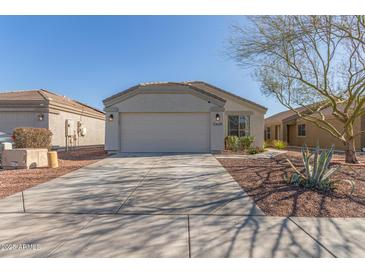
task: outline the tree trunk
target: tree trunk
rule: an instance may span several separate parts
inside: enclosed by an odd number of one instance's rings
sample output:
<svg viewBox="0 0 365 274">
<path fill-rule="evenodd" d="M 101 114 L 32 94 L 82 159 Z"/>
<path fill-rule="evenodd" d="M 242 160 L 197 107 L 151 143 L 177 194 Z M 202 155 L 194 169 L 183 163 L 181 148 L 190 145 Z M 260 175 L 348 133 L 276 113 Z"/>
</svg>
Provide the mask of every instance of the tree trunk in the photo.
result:
<svg viewBox="0 0 365 274">
<path fill-rule="evenodd" d="M 345 144 L 345 162 L 348 163 L 356 164 L 359 163 L 356 156 L 355 141 L 354 139 L 349 139 Z"/>
</svg>

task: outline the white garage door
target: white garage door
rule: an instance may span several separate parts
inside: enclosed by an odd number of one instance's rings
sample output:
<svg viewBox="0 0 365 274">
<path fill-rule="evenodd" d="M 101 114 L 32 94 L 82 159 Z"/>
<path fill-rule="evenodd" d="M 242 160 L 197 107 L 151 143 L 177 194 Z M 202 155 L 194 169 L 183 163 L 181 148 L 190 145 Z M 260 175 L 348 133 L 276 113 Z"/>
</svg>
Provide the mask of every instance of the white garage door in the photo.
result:
<svg viewBox="0 0 365 274">
<path fill-rule="evenodd" d="M 209 152 L 209 113 L 121 113 L 121 147 L 123 152 Z"/>
</svg>

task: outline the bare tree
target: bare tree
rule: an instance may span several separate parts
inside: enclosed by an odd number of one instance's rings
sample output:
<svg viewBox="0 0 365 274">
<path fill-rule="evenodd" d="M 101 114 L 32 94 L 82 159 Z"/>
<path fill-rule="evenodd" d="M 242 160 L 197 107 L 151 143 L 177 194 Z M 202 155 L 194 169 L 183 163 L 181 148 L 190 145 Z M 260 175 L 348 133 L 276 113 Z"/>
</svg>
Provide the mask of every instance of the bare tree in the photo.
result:
<svg viewBox="0 0 365 274">
<path fill-rule="evenodd" d="M 351 163 L 358 163 L 355 148 L 355 140 L 359 132 L 354 132 L 355 121 L 365 114 L 365 36 L 365 21 L 364 16 L 256 16 L 250 18 L 249 24 L 245 26 L 233 26 L 233 32 L 229 53 L 240 65 L 254 67 L 256 76 L 260 82 L 263 93 L 275 96 L 281 104 L 292 110 L 301 118 L 314 124 L 342 142 L 345 146 L 346 162 Z"/>
</svg>

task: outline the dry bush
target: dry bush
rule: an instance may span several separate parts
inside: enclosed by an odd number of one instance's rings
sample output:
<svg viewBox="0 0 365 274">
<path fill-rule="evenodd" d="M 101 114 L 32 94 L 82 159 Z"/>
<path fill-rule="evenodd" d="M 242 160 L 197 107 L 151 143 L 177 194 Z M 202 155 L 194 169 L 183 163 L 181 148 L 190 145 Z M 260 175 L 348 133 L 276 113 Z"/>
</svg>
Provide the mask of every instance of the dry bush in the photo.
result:
<svg viewBox="0 0 365 274">
<path fill-rule="evenodd" d="M 45 148 L 50 149 L 52 144 L 52 132 L 49 130 L 45 128 L 16 128 L 13 132 L 15 147 L 16 148 Z"/>
</svg>

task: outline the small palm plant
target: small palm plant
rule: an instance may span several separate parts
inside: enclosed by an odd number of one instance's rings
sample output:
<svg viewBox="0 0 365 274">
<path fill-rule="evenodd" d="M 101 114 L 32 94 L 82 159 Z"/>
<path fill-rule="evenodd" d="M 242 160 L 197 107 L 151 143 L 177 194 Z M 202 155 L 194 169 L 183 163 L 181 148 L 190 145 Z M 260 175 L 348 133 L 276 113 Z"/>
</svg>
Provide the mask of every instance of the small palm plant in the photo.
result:
<svg viewBox="0 0 365 274">
<path fill-rule="evenodd" d="M 333 145 L 330 149 L 322 150 L 317 146 L 312 153 L 305 144 L 301 150 L 302 154 L 302 158 L 304 166 L 304 172 L 300 172 L 288 158 L 287 160 L 295 172 L 292 175 L 289 180 L 289 183 L 299 186 L 303 186 L 307 188 L 314 189 L 327 192 L 332 190 L 335 184 L 341 181 L 351 184 L 352 188 L 351 194 L 354 190 L 354 182 L 350 180 L 331 180 L 330 177 L 337 171 L 340 166 L 334 167 L 330 167 L 330 163 L 333 155 L 334 147 Z"/>
</svg>

